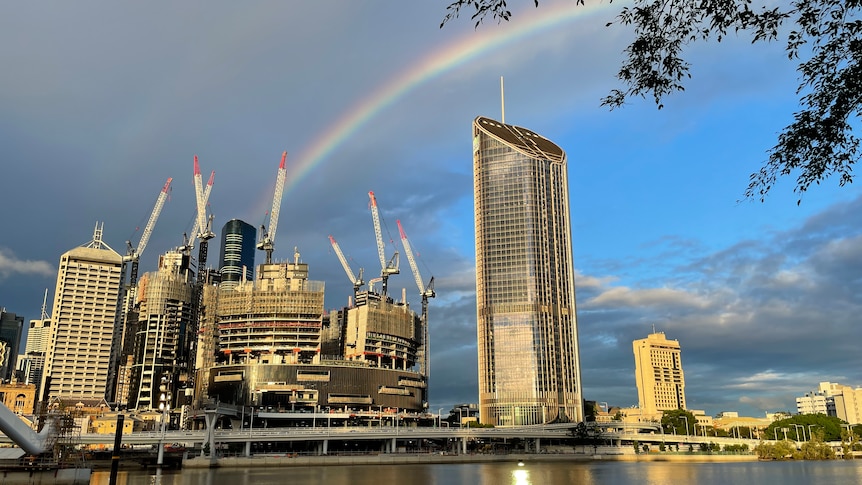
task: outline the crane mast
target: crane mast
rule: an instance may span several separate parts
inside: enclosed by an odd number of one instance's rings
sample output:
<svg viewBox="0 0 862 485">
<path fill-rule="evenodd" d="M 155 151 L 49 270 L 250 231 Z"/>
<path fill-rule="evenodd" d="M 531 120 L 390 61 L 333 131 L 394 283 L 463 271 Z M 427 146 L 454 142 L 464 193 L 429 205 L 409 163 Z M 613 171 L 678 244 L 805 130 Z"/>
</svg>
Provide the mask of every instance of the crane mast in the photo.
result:
<svg viewBox="0 0 862 485">
<path fill-rule="evenodd" d="M 354 295 L 354 301 L 359 289 L 364 283 L 362 279 L 363 271 L 362 267 L 359 270 L 359 277 L 357 278 L 354 274 L 349 264 L 334 237 L 330 235 L 329 238 L 332 246 L 348 277 L 353 285 Z"/>
<path fill-rule="evenodd" d="M 382 293 L 385 297 L 388 287 L 388 276 L 395 274 L 399 274 L 399 255 L 396 250 L 392 258 L 387 262 L 385 256 L 385 252 L 378 207 L 374 193 L 370 190 L 369 194 L 372 217 L 374 225 L 378 254 L 381 265 Z"/>
<path fill-rule="evenodd" d="M 269 227 L 261 226 L 261 239 L 256 248 L 266 251 L 266 264 L 271 264 L 271 259 L 274 248 L 274 243 L 277 227 L 284 186 L 286 178 L 286 169 L 285 165 L 287 154 L 284 150 L 281 160 L 277 175 L 272 206 L 270 213 Z"/>
<path fill-rule="evenodd" d="M 212 216 L 207 219 L 206 210 L 206 205 L 208 201 L 208 193 L 205 197 L 197 154 L 194 157 L 194 181 L 197 205 L 197 228 L 198 232 L 197 236 L 200 241 L 199 246 L 198 269 L 198 282 L 203 281 L 208 249 L 208 240 L 215 236 L 211 230 Z"/>
<path fill-rule="evenodd" d="M 428 299 L 436 296 L 434 289 L 434 280 L 433 275 L 430 279 L 428 285 L 424 285 L 407 236 L 399 220 L 396 220 L 403 247 L 420 293 L 422 310 L 421 319 L 423 334 L 422 356 L 420 373 L 428 379 L 430 369 L 429 356 L 429 336 L 427 316 Z"/>
</svg>

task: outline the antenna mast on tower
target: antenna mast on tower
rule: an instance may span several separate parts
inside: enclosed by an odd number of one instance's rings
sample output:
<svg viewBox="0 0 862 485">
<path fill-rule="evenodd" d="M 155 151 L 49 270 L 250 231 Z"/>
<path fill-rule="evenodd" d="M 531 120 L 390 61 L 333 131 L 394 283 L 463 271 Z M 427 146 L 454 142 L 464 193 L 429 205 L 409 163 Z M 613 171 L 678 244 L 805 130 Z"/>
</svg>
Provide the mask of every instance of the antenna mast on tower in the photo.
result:
<svg viewBox="0 0 862 485">
<path fill-rule="evenodd" d="M 501 76 L 500 80 L 501 102 L 501 123 L 505 124 L 505 114 L 504 93 L 504 85 L 503 76 Z"/>
</svg>

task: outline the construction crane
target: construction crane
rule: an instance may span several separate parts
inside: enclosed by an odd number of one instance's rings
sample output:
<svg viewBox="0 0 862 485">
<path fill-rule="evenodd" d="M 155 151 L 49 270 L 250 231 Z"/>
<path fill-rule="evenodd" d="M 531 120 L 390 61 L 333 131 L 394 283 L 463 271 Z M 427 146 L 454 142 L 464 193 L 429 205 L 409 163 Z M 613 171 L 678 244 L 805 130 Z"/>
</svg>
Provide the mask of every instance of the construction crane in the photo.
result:
<svg viewBox="0 0 862 485">
<path fill-rule="evenodd" d="M 205 207 L 208 203 L 209 196 L 211 191 L 214 180 L 215 171 L 213 170 L 206 186 L 203 193 L 204 197 L 203 204 L 204 202 Z M 192 242 L 195 236 L 202 231 L 198 224 L 199 224 L 196 211 L 194 226 L 192 233 Z"/>
<path fill-rule="evenodd" d="M 270 213 L 270 218 L 269 227 L 262 225 L 260 229 L 261 233 L 261 241 L 257 244 L 257 248 L 266 252 L 266 264 L 271 264 L 272 260 L 272 253 L 274 249 L 274 243 L 281 203 L 283 196 L 283 191 L 286 178 L 286 170 L 285 165 L 287 154 L 284 150 L 281 160 L 277 175 L 272 206 Z"/>
<path fill-rule="evenodd" d="M 362 279 L 363 273 L 363 269 L 359 268 L 359 277 L 357 278 L 354 274 L 349 264 L 334 237 L 329 235 L 330 242 L 348 277 L 353 285 L 354 297 L 354 302 L 359 289 L 364 283 Z"/>
<path fill-rule="evenodd" d="M 420 373 L 428 378 L 429 366 L 429 337 L 427 315 L 428 299 L 436 296 L 434 289 L 434 280 L 433 275 L 426 286 L 422 279 L 413 254 L 412 249 L 406 234 L 399 220 L 396 221 L 398 227 L 403 247 L 420 293 L 421 299 L 421 319 L 423 330 L 423 346 Z"/>
<path fill-rule="evenodd" d="M 388 278 L 390 275 L 399 274 L 399 253 L 396 251 L 391 259 L 387 262 L 385 255 L 384 245 L 381 228 L 379 213 L 376 198 L 371 190 L 369 194 L 372 217 L 374 225 L 378 254 L 381 265 L 382 291 L 382 295 L 386 297 L 388 286 Z"/>
<path fill-rule="evenodd" d="M 173 178 L 168 178 L 157 198 L 157 200 L 147 223 L 143 231 L 137 247 L 133 246 L 131 241 L 127 241 L 128 250 L 127 254 L 124 258 L 124 262 L 131 262 L 130 277 L 130 286 L 136 286 L 138 274 L 139 259 L 145 248 L 152 233 L 153 229 L 165 202 Z"/>
<path fill-rule="evenodd" d="M 208 241 L 216 235 L 211 231 L 212 217 L 207 218 L 206 211 L 206 207 L 209 195 L 209 190 L 204 191 L 200 169 L 197 154 L 194 157 L 194 181 L 197 205 L 197 222 L 196 231 L 198 231 L 197 237 L 200 241 L 199 246 L 198 269 L 198 282 L 203 281 L 208 249 Z"/>
</svg>

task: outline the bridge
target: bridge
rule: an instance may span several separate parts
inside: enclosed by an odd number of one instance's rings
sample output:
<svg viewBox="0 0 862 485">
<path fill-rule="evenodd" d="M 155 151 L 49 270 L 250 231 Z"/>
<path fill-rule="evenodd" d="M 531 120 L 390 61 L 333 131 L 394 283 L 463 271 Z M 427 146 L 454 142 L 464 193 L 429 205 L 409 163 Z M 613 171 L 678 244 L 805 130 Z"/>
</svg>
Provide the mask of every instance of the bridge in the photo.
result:
<svg viewBox="0 0 862 485">
<path fill-rule="evenodd" d="M 253 444 L 302 443 L 307 446 L 312 454 L 323 455 L 331 454 L 331 443 L 361 443 L 364 450 L 370 446 L 383 453 L 396 453 L 408 443 L 419 443 L 424 440 L 446 444 L 450 451 L 466 455 L 469 442 L 489 444 L 512 443 L 515 439 L 526 453 L 541 453 L 551 446 L 573 442 L 576 424 L 489 428 L 406 427 L 396 426 L 350 426 L 303 428 L 248 428 L 233 430 L 208 429 L 137 432 L 123 435 L 122 444 L 133 447 L 175 444 L 200 450 L 216 464 L 220 450 L 241 448 L 243 456 L 253 456 Z M 671 435 L 662 434 L 659 426 L 637 424 L 628 425 L 616 423 L 612 429 L 603 429 L 589 441 L 581 441 L 585 448 L 630 446 L 635 442 L 656 447 L 663 443 L 667 445 L 691 446 L 697 451 L 702 443 L 716 443 L 722 446 L 730 444 L 748 444 L 752 449 L 759 441 L 745 439 Z M 113 447 L 114 438 L 112 434 L 85 433 L 80 435 L 79 442 L 84 445 L 97 446 L 109 449 Z M 9 438 L 0 435 L 0 442 L 12 442 Z"/>
</svg>

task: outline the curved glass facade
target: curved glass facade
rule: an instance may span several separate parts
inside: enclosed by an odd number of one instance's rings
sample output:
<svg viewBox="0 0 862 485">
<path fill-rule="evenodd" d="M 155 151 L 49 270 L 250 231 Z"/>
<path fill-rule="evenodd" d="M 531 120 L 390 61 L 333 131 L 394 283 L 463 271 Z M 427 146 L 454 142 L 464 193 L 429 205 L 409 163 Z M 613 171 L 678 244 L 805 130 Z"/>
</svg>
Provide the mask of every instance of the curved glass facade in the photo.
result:
<svg viewBox="0 0 862 485">
<path fill-rule="evenodd" d="M 566 159 L 565 153 L 558 146 L 530 130 L 479 117 L 473 124 L 474 190 L 477 276 L 477 323 L 479 366 L 479 402 L 481 423 L 509 426 L 583 421 L 583 411 L 577 333 Z"/>
<path fill-rule="evenodd" d="M 236 219 L 227 222 L 222 229 L 222 235 L 220 261 L 221 288 L 233 288 L 242 280 L 250 281 L 254 279 L 255 242 L 257 233 L 255 228 L 246 222 Z"/>
</svg>

